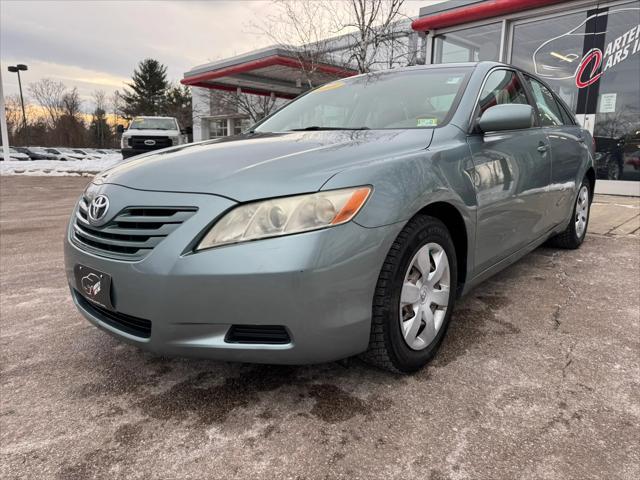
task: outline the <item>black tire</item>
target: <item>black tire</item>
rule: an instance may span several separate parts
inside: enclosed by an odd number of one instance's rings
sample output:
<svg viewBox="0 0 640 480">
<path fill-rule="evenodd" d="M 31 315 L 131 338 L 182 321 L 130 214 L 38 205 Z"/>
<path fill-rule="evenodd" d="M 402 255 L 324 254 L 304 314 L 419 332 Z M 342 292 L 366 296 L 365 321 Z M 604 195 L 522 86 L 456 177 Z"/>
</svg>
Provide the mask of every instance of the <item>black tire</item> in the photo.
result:
<svg viewBox="0 0 640 480">
<path fill-rule="evenodd" d="M 457 289 L 457 263 L 454 245 L 447 227 L 439 219 L 426 215 L 420 215 L 415 217 L 408 223 L 395 240 L 385 260 L 379 276 L 373 300 L 371 333 L 368 349 L 361 357 L 365 362 L 396 373 L 410 373 L 419 370 L 434 357 L 445 335 L 452 315 Z M 414 350 L 409 347 L 402 336 L 399 318 L 400 295 L 405 274 L 411 261 L 418 250 L 429 242 L 437 243 L 444 249 L 449 261 L 450 291 L 446 313 L 439 331 L 431 343 L 422 350 Z"/>
<path fill-rule="evenodd" d="M 549 241 L 549 245 L 559 248 L 566 249 L 577 249 L 582 245 L 587 233 L 591 209 L 592 197 L 591 186 L 589 180 L 584 178 L 578 192 L 584 187 L 586 187 L 588 192 L 589 206 L 586 222 L 582 235 L 579 235 L 576 229 L 576 222 L 575 224 L 577 206 L 578 194 L 573 203 L 572 215 L 566 229 L 561 233 L 553 237 Z"/>
</svg>

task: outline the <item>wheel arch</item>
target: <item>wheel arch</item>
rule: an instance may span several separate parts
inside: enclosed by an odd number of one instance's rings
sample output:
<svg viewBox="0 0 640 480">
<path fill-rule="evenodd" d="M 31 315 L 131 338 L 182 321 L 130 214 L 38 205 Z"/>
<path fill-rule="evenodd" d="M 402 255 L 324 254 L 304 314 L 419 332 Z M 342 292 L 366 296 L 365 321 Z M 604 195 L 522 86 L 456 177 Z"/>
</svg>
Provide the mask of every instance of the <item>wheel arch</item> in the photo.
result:
<svg viewBox="0 0 640 480">
<path fill-rule="evenodd" d="M 467 279 L 468 263 L 468 251 L 469 243 L 468 234 L 464 219 L 461 213 L 453 204 L 443 201 L 438 201 L 427 205 L 418 211 L 416 215 L 428 215 L 436 218 L 443 222 L 450 232 L 456 253 L 458 286 L 457 293 L 459 296 L 463 290 Z"/>
</svg>

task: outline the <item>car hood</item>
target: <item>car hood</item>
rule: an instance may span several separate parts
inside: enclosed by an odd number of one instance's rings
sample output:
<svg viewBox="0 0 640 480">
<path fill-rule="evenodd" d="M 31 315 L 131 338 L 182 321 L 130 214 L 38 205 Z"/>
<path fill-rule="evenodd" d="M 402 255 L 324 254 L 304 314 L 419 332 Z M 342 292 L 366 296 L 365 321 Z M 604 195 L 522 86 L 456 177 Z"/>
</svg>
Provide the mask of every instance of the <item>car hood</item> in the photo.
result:
<svg viewBox="0 0 640 480">
<path fill-rule="evenodd" d="M 104 172 L 95 178 L 94 183 L 112 183 L 143 190 L 149 190 L 215 194 L 242 201 L 316 191 L 331 177 L 342 170 L 364 162 L 372 162 L 428 147 L 433 135 L 432 129 L 411 129 L 405 130 L 329 131 L 252 134 L 170 148 L 143 155 Z"/>
<path fill-rule="evenodd" d="M 144 129 L 134 129 L 123 132 L 123 136 L 129 137 L 132 136 L 173 136 L 180 135 L 180 132 L 177 130 L 166 130 Z"/>
</svg>

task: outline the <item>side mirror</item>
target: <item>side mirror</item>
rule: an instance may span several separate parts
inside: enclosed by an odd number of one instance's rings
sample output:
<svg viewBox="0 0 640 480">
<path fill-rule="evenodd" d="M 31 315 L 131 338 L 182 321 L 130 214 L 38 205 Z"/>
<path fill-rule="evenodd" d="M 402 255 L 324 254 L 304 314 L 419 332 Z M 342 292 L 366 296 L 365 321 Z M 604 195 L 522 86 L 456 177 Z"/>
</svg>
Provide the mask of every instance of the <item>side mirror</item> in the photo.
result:
<svg viewBox="0 0 640 480">
<path fill-rule="evenodd" d="M 125 132 L 124 126 L 119 124 L 116 129 L 117 131 L 117 133 L 121 134 Z"/>
<path fill-rule="evenodd" d="M 500 104 L 489 108 L 482 115 L 478 121 L 478 125 L 482 132 L 486 132 L 512 130 L 529 128 L 534 125 L 534 113 L 533 109 L 530 105 L 518 104 Z"/>
</svg>

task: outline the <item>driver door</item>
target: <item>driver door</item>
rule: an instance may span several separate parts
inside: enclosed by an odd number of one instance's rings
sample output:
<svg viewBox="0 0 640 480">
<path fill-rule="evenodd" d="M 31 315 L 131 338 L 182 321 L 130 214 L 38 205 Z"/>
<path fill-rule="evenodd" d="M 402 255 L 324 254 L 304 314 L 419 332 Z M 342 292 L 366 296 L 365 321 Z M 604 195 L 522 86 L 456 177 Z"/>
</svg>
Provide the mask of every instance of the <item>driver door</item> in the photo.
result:
<svg viewBox="0 0 640 480">
<path fill-rule="evenodd" d="M 477 198 L 476 261 L 476 271 L 481 272 L 527 245 L 545 233 L 550 227 L 549 217 L 550 202 L 548 189 L 551 178 L 551 154 L 545 132 L 537 125 L 530 128 L 495 132 L 481 132 L 476 128 L 468 138 L 474 166 L 472 176 Z M 495 105 L 507 103 L 531 104 L 520 76 L 514 69 L 498 68 L 488 73 L 481 91 L 474 115 L 474 126 L 483 112 Z"/>
</svg>

